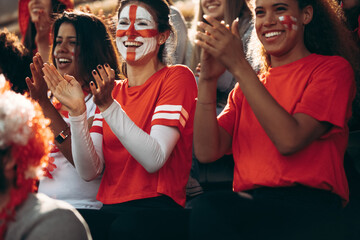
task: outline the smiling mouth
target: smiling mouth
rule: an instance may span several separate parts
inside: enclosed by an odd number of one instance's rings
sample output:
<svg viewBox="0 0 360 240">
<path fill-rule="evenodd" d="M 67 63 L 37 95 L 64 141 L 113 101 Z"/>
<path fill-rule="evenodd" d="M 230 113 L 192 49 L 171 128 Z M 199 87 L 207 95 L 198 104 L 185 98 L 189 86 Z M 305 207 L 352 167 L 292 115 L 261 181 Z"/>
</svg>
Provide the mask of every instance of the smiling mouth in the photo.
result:
<svg viewBox="0 0 360 240">
<path fill-rule="evenodd" d="M 58 62 L 61 64 L 65 64 L 70 63 L 73 61 L 71 59 L 63 58 L 58 58 Z"/>
<path fill-rule="evenodd" d="M 137 48 L 143 45 L 143 43 L 139 42 L 130 41 L 126 41 L 123 43 L 126 48 L 130 47 L 134 47 Z"/>
<path fill-rule="evenodd" d="M 276 32 L 269 32 L 264 34 L 265 37 L 267 38 L 276 37 L 274 36 L 278 36 L 283 32 L 278 31 Z"/>
<path fill-rule="evenodd" d="M 39 13 L 44 11 L 44 8 L 35 6 L 35 7 L 32 8 L 31 11 L 33 14 L 39 14 Z"/>
<path fill-rule="evenodd" d="M 209 5 L 208 4 L 207 9 L 210 11 L 219 7 L 219 5 Z"/>
</svg>

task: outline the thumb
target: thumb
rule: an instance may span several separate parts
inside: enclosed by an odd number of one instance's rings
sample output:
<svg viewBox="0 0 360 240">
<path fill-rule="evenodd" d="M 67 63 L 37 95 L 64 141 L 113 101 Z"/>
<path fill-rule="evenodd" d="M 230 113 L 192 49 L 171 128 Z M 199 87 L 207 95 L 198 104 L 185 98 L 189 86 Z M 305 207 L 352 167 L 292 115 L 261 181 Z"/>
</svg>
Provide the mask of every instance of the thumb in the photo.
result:
<svg viewBox="0 0 360 240">
<path fill-rule="evenodd" d="M 70 83 L 74 81 L 76 81 L 76 80 L 73 76 L 66 74 L 64 74 L 64 79 Z"/>
<path fill-rule="evenodd" d="M 240 35 L 238 26 L 239 24 L 239 18 L 236 18 L 232 23 L 231 28 L 231 32 L 236 36 L 239 38 L 241 38 Z"/>
</svg>

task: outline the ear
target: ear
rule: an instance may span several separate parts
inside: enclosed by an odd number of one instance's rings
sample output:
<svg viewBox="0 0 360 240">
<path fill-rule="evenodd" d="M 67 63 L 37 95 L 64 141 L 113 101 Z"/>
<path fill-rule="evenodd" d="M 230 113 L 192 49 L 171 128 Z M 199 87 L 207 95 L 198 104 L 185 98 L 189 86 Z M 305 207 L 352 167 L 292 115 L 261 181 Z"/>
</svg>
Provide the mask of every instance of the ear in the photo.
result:
<svg viewBox="0 0 360 240">
<path fill-rule="evenodd" d="M 164 44 L 170 35 L 170 31 L 168 30 L 162 33 L 159 33 L 158 41 L 158 45 L 160 45 Z"/>
<path fill-rule="evenodd" d="M 313 17 L 313 7 L 310 5 L 307 6 L 302 10 L 303 14 L 303 24 L 306 25 L 310 23 Z"/>
<path fill-rule="evenodd" d="M 11 155 L 12 154 L 9 154 L 5 156 L 3 160 L 4 160 L 4 170 L 6 171 L 14 169 L 15 165 L 16 165 L 16 161 L 15 160 Z"/>
</svg>

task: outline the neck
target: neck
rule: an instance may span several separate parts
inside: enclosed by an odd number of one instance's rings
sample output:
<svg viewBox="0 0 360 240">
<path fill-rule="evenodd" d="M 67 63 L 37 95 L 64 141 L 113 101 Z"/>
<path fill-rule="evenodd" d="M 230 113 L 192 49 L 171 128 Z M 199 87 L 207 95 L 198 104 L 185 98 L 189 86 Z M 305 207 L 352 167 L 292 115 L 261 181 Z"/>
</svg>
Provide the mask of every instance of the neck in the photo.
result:
<svg viewBox="0 0 360 240">
<path fill-rule="evenodd" d="M 294 50 L 280 56 L 275 56 L 271 55 L 270 57 L 271 61 L 271 67 L 277 67 L 285 65 L 293 62 L 303 58 L 310 55 L 311 53 L 307 50 L 308 49 L 304 46 L 299 49 L 295 50 Z"/>
<path fill-rule="evenodd" d="M 157 58 L 153 58 L 153 59 L 149 61 L 144 64 L 137 65 L 135 64 L 127 64 L 127 72 L 129 84 L 130 87 L 137 86 L 139 86 L 145 83 L 147 79 L 148 79 L 155 73 L 165 66 L 164 65 L 164 64 L 160 62 Z"/>
<path fill-rule="evenodd" d="M 9 201 L 10 197 L 9 191 L 5 191 L 7 192 L 0 194 L 0 212 L 2 211 L 5 206 L 6 206 Z"/>
</svg>

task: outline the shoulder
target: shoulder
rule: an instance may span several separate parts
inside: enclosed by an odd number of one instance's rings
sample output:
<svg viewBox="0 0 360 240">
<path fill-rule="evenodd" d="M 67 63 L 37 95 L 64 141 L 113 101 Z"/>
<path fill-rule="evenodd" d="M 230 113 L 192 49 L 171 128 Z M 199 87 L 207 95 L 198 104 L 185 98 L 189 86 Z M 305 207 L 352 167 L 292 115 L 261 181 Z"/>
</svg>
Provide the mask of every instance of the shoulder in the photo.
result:
<svg viewBox="0 0 360 240">
<path fill-rule="evenodd" d="M 164 74 L 164 81 L 168 84 L 173 84 L 182 88 L 186 88 L 197 87 L 195 77 L 193 73 L 187 66 L 183 65 L 171 65 L 173 66 L 168 66 L 167 69 Z"/>
<path fill-rule="evenodd" d="M 88 233 L 88 228 L 84 220 L 78 212 L 68 203 L 61 201 L 52 199 L 45 195 L 40 193 L 37 194 L 29 194 L 29 196 L 25 203 L 19 208 L 16 214 L 16 220 L 13 224 L 9 226 L 9 234 L 14 235 L 18 235 L 21 239 L 21 236 L 25 235 L 33 237 L 28 239 L 39 239 L 42 237 L 54 239 L 60 239 L 60 236 L 68 237 L 65 231 L 69 231 L 74 237 L 82 237 L 79 239 L 87 239 Z M 67 238 L 70 239 L 77 239 L 75 238 Z"/>
<path fill-rule="evenodd" d="M 340 56 L 327 56 L 323 55 L 313 54 L 311 64 L 315 63 L 314 66 L 321 67 L 327 69 L 340 69 L 344 68 L 348 70 L 352 71 L 352 68 L 349 62 L 344 58 Z"/>
<path fill-rule="evenodd" d="M 167 74 L 173 74 L 175 75 L 180 74 L 184 74 L 189 77 L 194 78 L 194 74 L 193 73 L 190 69 L 190 68 L 184 65 L 179 64 L 175 65 L 167 66 Z"/>
<path fill-rule="evenodd" d="M 350 64 L 345 58 L 338 56 L 333 56 L 315 55 L 313 61 L 308 64 L 314 68 L 314 74 L 316 74 L 316 76 L 324 75 L 328 78 L 333 78 L 338 80 L 339 81 L 343 82 L 347 79 L 352 80 L 354 79 L 354 72 L 351 65 Z"/>
</svg>

